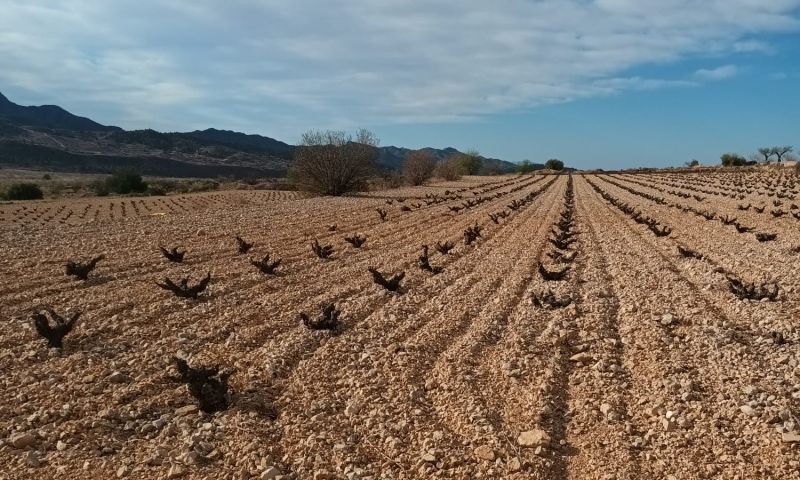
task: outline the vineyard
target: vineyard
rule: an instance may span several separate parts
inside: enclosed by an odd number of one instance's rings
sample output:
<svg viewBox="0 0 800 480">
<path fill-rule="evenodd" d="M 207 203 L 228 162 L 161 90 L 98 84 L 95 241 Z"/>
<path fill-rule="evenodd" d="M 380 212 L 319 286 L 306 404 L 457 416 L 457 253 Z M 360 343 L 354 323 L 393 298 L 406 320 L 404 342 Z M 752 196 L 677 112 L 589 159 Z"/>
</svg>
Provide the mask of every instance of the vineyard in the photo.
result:
<svg viewBox="0 0 800 480">
<path fill-rule="evenodd" d="M 293 192 L 235 191 L 164 197 L 20 202 L 0 205 L 0 238 L 5 251 L 0 264 L 0 388 L 0 478 L 283 478 L 288 479 L 545 478 L 800 478 L 800 302 L 800 176 L 771 172 L 695 174 L 655 172 L 636 174 L 479 177 L 338 198 L 307 198 Z"/>
<path fill-rule="evenodd" d="M 271 202 L 295 199 L 301 197 L 297 192 L 287 191 L 237 191 L 235 192 L 219 192 L 161 197 L 121 198 L 101 198 L 74 200 L 60 200 L 30 203 L 0 203 L 0 225 L 42 226 L 79 225 L 96 221 L 119 220 L 145 216 L 157 217 L 179 215 L 210 209 L 223 209 L 238 208 L 249 205 L 266 205 Z"/>
</svg>

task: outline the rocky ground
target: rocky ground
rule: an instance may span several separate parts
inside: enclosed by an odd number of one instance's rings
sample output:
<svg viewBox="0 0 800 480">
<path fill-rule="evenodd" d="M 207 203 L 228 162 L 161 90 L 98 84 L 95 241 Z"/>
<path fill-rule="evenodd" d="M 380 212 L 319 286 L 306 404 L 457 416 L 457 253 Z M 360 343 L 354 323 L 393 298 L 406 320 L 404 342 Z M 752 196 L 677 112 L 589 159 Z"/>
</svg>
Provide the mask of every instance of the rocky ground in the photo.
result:
<svg viewBox="0 0 800 480">
<path fill-rule="evenodd" d="M 0 387 L 0 479 L 47 478 L 413 479 L 418 478 L 800 478 L 800 375 L 799 356 L 800 222 L 792 216 L 797 177 L 767 173 L 747 179 L 755 188 L 743 198 L 721 195 L 742 188 L 727 174 L 485 177 L 346 198 L 262 198 L 263 192 L 224 192 L 164 198 L 168 205 L 109 207 L 103 202 L 137 202 L 134 198 L 3 205 L 0 271 Z M 230 373 L 230 406 L 216 413 L 203 413 L 178 377 L 173 356 L 185 358 L 192 367 L 217 365 Z M 61 349 L 49 348 L 33 327 L 30 314 L 47 304 L 61 315 L 82 312 Z M 189 276 L 191 285 L 211 271 L 211 282 L 196 300 L 175 297 L 154 283 Z M 336 333 L 308 329 L 297 316 L 303 311 L 313 318 L 330 302 L 340 310 L 342 326 Z M 760 287 L 779 287 L 775 299 L 741 299 L 730 290 L 730 277 Z M 105 254 L 85 282 L 64 275 L 65 261 Z M 373 283 L 368 266 L 387 275 L 405 271 L 400 292 L 394 294 Z M 606 198 L 642 213 L 672 230 L 660 237 Z M 282 260 L 275 275 L 263 275 L 249 261 L 269 255 Z M 167 262 L 158 245 L 186 248 L 184 263 Z M 308 244 L 315 239 L 335 250 L 329 259 L 316 258 Z M 439 274 L 418 267 L 423 243 L 430 247 L 429 261 Z M 718 219 L 734 217 L 754 232 L 741 233 Z M 480 237 L 466 246 L 463 231 L 481 225 Z M 236 235 L 255 245 L 245 254 L 237 253 Z M 343 239 L 358 233 L 367 241 L 357 249 Z M 448 241 L 454 245 L 448 254 L 438 253 L 433 246 Z M 760 242 L 754 233 L 777 233 L 775 240 Z M 715 213 L 711 220 L 681 207 Z M 678 252 L 677 245 L 699 254 L 689 258 Z M 569 268 L 559 281 L 545 277 Z M 748 203 L 766 210 L 738 209 Z"/>
</svg>

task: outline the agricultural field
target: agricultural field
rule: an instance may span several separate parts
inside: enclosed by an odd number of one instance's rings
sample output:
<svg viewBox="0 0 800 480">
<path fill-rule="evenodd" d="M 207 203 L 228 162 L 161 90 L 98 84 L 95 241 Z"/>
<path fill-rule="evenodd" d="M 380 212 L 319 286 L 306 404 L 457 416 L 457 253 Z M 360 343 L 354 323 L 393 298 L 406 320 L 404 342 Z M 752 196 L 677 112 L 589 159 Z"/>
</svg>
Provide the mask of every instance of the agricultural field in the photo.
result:
<svg viewBox="0 0 800 480">
<path fill-rule="evenodd" d="M 473 479 L 800 478 L 800 302 L 800 178 L 794 174 L 763 171 L 744 173 L 672 173 L 482 177 L 338 198 L 305 198 L 293 192 L 229 191 L 165 197 L 83 199 L 0 204 L 0 317 L 5 325 L 0 332 L 0 479 L 46 478 Z M 59 348 L 50 348 L 33 324 L 57 325 L 45 306 L 67 321 L 81 314 Z"/>
<path fill-rule="evenodd" d="M 104 197 L 23 202 L 0 202 L 0 225 L 17 225 L 25 227 L 60 226 L 76 226 L 94 222 L 117 221 L 125 221 L 138 217 L 170 217 L 187 215 L 211 209 L 225 211 L 253 206 L 268 207 L 275 202 L 300 198 L 302 194 L 292 191 L 270 190 L 259 190 L 255 191 L 230 191 L 150 197 Z"/>
</svg>

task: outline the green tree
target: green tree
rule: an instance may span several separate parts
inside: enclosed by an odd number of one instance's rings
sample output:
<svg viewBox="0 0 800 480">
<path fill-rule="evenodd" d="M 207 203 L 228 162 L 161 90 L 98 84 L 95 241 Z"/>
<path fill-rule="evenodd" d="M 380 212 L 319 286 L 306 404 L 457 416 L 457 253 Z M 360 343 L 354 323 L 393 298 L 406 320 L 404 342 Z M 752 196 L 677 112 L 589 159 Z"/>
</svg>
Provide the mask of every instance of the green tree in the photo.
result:
<svg viewBox="0 0 800 480">
<path fill-rule="evenodd" d="M 526 159 L 521 162 L 517 165 L 517 172 L 524 174 L 530 173 L 534 171 L 534 167 L 531 161 Z"/>
<path fill-rule="evenodd" d="M 559 171 L 563 170 L 564 166 L 564 165 L 563 161 L 556 159 L 549 159 L 545 164 L 545 168 L 552 170 Z"/>
<path fill-rule="evenodd" d="M 686 166 L 689 167 L 694 167 L 699 165 L 699 161 L 697 159 L 693 159 L 690 161 L 685 163 Z"/>
<path fill-rule="evenodd" d="M 476 149 L 467 149 L 460 157 L 462 173 L 466 175 L 476 175 L 479 173 L 482 166 L 482 158 Z"/>
</svg>

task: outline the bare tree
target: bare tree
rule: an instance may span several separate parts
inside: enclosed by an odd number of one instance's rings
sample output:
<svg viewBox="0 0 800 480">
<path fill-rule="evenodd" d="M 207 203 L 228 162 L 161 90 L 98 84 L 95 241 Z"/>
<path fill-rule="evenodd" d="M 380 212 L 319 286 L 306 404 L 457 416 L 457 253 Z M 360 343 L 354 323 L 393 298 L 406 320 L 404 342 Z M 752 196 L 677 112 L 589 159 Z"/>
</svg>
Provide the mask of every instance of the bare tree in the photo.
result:
<svg viewBox="0 0 800 480">
<path fill-rule="evenodd" d="M 348 192 L 365 188 L 367 180 L 375 171 L 375 163 L 378 157 L 378 138 L 370 131 L 362 129 L 356 132 L 355 138 L 343 131 L 321 131 L 311 130 L 302 135 L 301 141 L 294 154 L 294 162 L 290 170 L 290 178 L 301 189 L 315 193 L 338 196 Z"/>
<path fill-rule="evenodd" d="M 403 175 L 408 183 L 415 186 L 424 184 L 427 180 L 431 178 L 437 165 L 435 158 L 430 152 L 423 150 L 417 150 L 409 153 L 406 158 L 403 167 Z"/>
<path fill-rule="evenodd" d="M 792 146 L 776 146 L 771 149 L 771 152 L 777 156 L 777 162 L 781 164 L 783 156 L 788 153 L 792 152 L 793 148 Z"/>
<path fill-rule="evenodd" d="M 454 155 L 445 160 L 440 161 L 437 165 L 435 172 L 436 176 L 449 181 L 454 181 L 460 179 L 461 175 L 461 171 L 460 160 L 458 156 Z"/>
<path fill-rule="evenodd" d="M 764 158 L 764 163 L 768 163 L 771 156 L 775 153 L 772 148 L 767 147 L 763 147 L 758 149 L 758 153 L 762 155 Z"/>
</svg>

